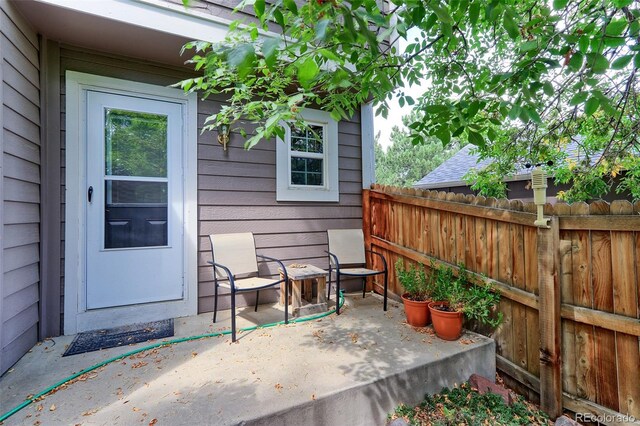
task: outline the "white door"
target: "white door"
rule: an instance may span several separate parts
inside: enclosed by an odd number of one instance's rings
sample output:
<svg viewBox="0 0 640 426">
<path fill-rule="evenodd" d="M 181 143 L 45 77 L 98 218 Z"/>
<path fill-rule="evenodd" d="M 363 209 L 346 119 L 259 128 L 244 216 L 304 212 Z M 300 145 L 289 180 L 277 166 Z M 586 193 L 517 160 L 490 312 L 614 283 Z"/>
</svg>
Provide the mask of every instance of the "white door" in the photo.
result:
<svg viewBox="0 0 640 426">
<path fill-rule="evenodd" d="M 181 104 L 89 90 L 87 94 L 86 152 L 86 310 L 183 299 L 184 293 L 184 265 L 183 238 L 184 216 L 182 154 L 182 109 Z"/>
</svg>

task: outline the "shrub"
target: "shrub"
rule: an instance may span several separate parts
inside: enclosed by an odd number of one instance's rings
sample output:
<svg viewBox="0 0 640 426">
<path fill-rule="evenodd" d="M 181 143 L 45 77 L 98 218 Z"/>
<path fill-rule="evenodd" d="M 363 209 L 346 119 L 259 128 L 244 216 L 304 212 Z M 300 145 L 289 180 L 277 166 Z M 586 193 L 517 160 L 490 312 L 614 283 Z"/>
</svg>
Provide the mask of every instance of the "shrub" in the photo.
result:
<svg viewBox="0 0 640 426">
<path fill-rule="evenodd" d="M 495 290 L 492 284 L 484 281 L 474 283 L 463 264 L 459 264 L 458 276 L 455 276 L 452 268 L 445 266 L 440 266 L 432 262 L 430 279 L 432 288 L 433 299 L 437 301 L 445 301 L 449 303 L 449 308 L 454 311 L 461 312 L 468 318 L 495 327 L 502 321 L 502 313 L 492 314 L 500 301 L 500 295 Z"/>
<path fill-rule="evenodd" d="M 408 269 L 405 268 L 402 259 L 399 259 L 395 264 L 396 273 L 399 281 L 406 293 L 408 299 L 416 301 L 425 301 L 430 300 L 432 291 L 430 279 L 428 279 L 423 265 L 416 267 L 415 265 L 411 264 Z"/>
</svg>

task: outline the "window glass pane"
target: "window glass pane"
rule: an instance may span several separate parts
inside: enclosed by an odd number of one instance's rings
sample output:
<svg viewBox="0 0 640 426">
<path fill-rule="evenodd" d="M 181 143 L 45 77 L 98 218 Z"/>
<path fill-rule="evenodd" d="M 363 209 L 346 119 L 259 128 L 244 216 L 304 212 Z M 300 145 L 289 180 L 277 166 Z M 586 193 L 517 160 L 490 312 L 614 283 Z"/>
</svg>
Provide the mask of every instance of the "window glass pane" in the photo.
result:
<svg viewBox="0 0 640 426">
<path fill-rule="evenodd" d="M 291 183 L 295 185 L 300 185 L 323 186 L 323 160 L 321 159 L 302 158 L 296 157 L 291 157 Z"/>
<path fill-rule="evenodd" d="M 292 184 L 297 185 L 305 185 L 306 180 L 306 176 L 305 173 L 295 172 L 293 172 L 291 178 L 292 176 Z"/>
<path fill-rule="evenodd" d="M 150 177 L 167 177 L 167 133 L 168 117 L 164 115 L 105 108 L 105 161 L 106 175 Z"/>
<path fill-rule="evenodd" d="M 293 151 L 306 152 L 307 150 L 307 143 L 306 139 L 302 138 L 292 137 L 291 142 L 291 150 Z"/>
<path fill-rule="evenodd" d="M 291 127 L 291 150 L 299 152 L 323 153 L 324 126 L 311 125 L 305 128 L 301 128 Z"/>
<path fill-rule="evenodd" d="M 307 176 L 307 185 L 319 186 L 323 186 L 322 174 L 318 173 L 308 173 Z"/>
<path fill-rule="evenodd" d="M 306 160 L 307 171 L 311 172 L 322 173 L 322 165 L 323 161 L 320 159 L 306 159 L 307 161 Z"/>
<path fill-rule="evenodd" d="M 105 182 L 105 249 L 118 248 L 164 246 L 168 245 L 167 194 L 167 182 L 160 182 L 106 181 Z"/>
<path fill-rule="evenodd" d="M 305 172 L 306 170 L 306 164 L 305 159 L 296 157 L 292 157 L 291 160 L 291 168 L 292 172 Z"/>
</svg>

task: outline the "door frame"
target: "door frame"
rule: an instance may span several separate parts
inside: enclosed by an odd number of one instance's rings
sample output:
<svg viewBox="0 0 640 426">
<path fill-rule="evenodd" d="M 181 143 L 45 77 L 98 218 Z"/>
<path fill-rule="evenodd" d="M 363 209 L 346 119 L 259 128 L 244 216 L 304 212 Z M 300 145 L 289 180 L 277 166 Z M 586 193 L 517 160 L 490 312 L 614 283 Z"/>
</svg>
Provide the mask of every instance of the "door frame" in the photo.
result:
<svg viewBox="0 0 640 426">
<path fill-rule="evenodd" d="M 197 262 L 197 96 L 193 93 L 185 96 L 183 90 L 71 71 L 66 71 L 66 177 L 65 181 L 66 195 L 65 222 L 64 335 L 95 329 L 151 321 L 197 314 L 198 287 Z M 178 103 L 182 106 L 183 165 L 183 239 L 184 291 L 182 300 L 152 303 L 91 310 L 86 310 L 86 187 L 87 183 L 86 164 L 86 153 L 87 93 L 88 89 L 121 95 Z"/>
</svg>

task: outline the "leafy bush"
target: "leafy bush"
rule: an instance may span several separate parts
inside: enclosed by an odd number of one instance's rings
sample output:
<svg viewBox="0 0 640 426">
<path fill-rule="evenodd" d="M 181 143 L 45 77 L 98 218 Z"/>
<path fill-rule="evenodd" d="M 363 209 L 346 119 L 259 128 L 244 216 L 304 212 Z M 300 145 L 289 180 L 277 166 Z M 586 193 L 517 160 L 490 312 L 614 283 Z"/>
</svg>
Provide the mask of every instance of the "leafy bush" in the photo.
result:
<svg viewBox="0 0 640 426">
<path fill-rule="evenodd" d="M 550 425 L 549 419 L 544 413 L 528 402 L 522 396 L 517 396 L 516 401 L 510 406 L 506 405 L 501 397 L 492 393 L 481 394 L 466 383 L 451 390 L 445 388 L 438 394 L 431 396 L 427 395 L 422 403 L 415 407 L 408 407 L 401 404 L 389 418 L 393 419 L 402 417 L 412 425 L 482 425 L 488 424 L 493 425 Z"/>
<path fill-rule="evenodd" d="M 451 310 L 464 313 L 467 318 L 495 327 L 502 321 L 502 312 L 494 316 L 493 312 L 500 301 L 500 297 L 491 284 L 483 281 L 475 283 L 470 279 L 469 273 L 463 265 L 459 263 L 459 270 L 456 278 L 451 267 L 437 265 L 432 262 L 430 279 L 431 283 L 433 299 L 439 301 L 447 301 Z"/>
<path fill-rule="evenodd" d="M 406 293 L 408 299 L 416 301 L 425 301 L 430 300 L 432 291 L 431 281 L 427 277 L 423 265 L 416 267 L 415 265 L 411 264 L 408 269 L 405 269 L 402 259 L 399 259 L 395 264 L 396 273 L 399 281 Z"/>
</svg>

